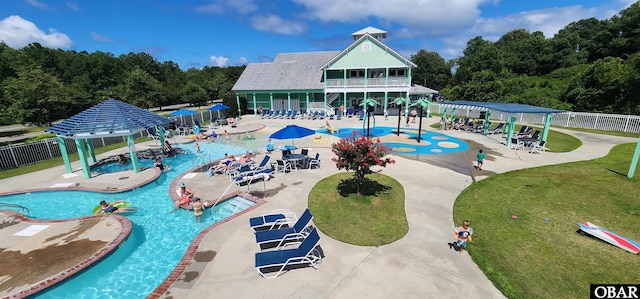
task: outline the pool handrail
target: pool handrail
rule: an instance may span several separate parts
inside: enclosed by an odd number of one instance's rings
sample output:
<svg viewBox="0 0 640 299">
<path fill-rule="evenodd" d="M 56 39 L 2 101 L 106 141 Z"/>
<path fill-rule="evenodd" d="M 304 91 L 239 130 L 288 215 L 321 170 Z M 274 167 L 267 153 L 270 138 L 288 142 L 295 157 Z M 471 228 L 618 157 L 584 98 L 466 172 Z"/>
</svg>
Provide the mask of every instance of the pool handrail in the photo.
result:
<svg viewBox="0 0 640 299">
<path fill-rule="evenodd" d="M 4 226 L 5 222 L 9 221 L 8 226 L 12 225 L 14 221 L 17 221 L 16 217 L 19 216 L 28 216 L 29 212 L 28 208 L 20 205 L 7 203 L 0 203 L 0 210 L 5 209 L 17 209 L 17 214 L 5 215 L 3 216 L 5 216 L 0 223 L 0 229 L 4 228 Z"/>
</svg>

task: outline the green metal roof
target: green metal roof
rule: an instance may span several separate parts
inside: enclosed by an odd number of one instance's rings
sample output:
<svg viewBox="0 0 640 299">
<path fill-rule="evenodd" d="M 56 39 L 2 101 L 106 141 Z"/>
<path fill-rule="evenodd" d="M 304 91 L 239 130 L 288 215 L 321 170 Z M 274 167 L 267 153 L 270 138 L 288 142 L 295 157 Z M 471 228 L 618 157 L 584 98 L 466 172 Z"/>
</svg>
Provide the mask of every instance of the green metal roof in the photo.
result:
<svg viewBox="0 0 640 299">
<path fill-rule="evenodd" d="M 439 103 L 439 104 L 447 107 L 462 108 L 470 108 L 476 110 L 493 110 L 511 114 L 523 113 L 538 114 L 560 113 L 567 112 L 564 110 L 555 109 L 529 105 L 513 103 L 498 103 L 486 102 L 464 101 L 451 101 L 447 102 Z"/>
<path fill-rule="evenodd" d="M 77 139 L 85 139 L 120 136 L 127 136 L 145 130 L 150 127 L 173 122 L 171 119 L 156 114 L 140 108 L 115 99 L 110 98 L 45 130 L 46 132 L 50 132 L 66 138 Z"/>
</svg>

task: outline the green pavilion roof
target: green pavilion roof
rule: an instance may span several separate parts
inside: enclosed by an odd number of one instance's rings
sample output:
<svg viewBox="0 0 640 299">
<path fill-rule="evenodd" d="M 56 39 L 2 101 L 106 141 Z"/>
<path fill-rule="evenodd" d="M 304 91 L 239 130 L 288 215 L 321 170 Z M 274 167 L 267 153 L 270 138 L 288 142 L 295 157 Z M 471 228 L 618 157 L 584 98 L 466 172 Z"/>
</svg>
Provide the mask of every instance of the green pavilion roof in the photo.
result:
<svg viewBox="0 0 640 299">
<path fill-rule="evenodd" d="M 115 99 L 110 98 L 45 130 L 46 132 L 50 132 L 62 137 L 74 139 L 85 139 L 120 136 L 127 136 L 145 130 L 150 127 L 173 122 L 171 119 L 156 114 L 140 108 Z"/>
</svg>

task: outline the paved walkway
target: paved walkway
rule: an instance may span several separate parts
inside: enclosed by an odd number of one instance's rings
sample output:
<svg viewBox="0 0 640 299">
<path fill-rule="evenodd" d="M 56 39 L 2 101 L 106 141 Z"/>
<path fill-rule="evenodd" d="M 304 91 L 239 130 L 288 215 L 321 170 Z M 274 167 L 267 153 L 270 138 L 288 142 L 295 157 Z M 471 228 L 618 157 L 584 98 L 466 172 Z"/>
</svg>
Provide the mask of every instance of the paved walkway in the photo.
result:
<svg viewBox="0 0 640 299">
<path fill-rule="evenodd" d="M 409 224 L 409 233 L 394 243 L 377 247 L 352 246 L 332 239 L 321 233 L 321 246 L 326 256 L 317 270 L 310 268 L 295 269 L 271 281 L 260 277 L 253 268 L 255 254 L 259 249 L 247 224 L 248 218 L 267 213 L 274 209 L 285 208 L 301 213 L 307 205 L 306 199 L 310 190 L 320 179 L 338 172 L 331 161 L 330 144 L 336 139 L 330 136 L 317 143 L 312 136 L 300 146 L 311 147 L 311 154 L 320 153 L 323 168 L 278 175 L 264 185 L 267 203 L 214 229 L 203 238 L 191 263 L 176 282 L 166 282 L 152 297 L 172 298 L 209 297 L 213 294 L 219 298 L 355 298 L 383 298 L 387 297 L 400 298 L 458 297 L 462 294 L 469 298 L 499 298 L 503 296 L 484 275 L 467 254 L 461 256 L 450 250 L 446 243 L 451 239 L 453 204 L 459 193 L 474 181 L 498 173 L 524 168 L 597 158 L 606 155 L 613 145 L 625 142 L 635 142 L 635 138 L 626 138 L 569 131 L 584 142 L 582 147 L 570 153 L 529 154 L 525 151 L 509 150 L 499 143 L 499 136 L 488 137 L 477 134 L 454 131 L 442 132 L 463 139 L 471 145 L 467 154 L 430 155 L 421 162 L 411 159 L 417 157 L 393 155 L 397 163 L 382 169 L 383 173 L 392 176 L 402 184 L 406 193 L 406 211 Z M 81 177 L 65 178 L 63 166 L 0 181 L 2 191 L 20 190 L 27 180 L 32 188 L 47 188 L 53 185 L 71 182 L 88 187 L 110 178 L 86 180 Z M 229 184 L 224 178 L 198 175 L 186 182 L 198 194 L 219 194 L 220 187 Z M 292 120 L 260 120 L 248 115 L 241 121 L 239 128 L 261 124 L 267 125 L 260 132 L 274 132 Z M 482 147 L 489 153 L 483 171 L 472 171 L 471 164 L 478 147 Z M 129 173 L 128 184 L 140 184 L 154 175 L 148 170 L 139 174 Z M 338 127 L 361 127 L 363 122 L 352 119 L 331 122 Z M 324 126 L 324 121 L 296 120 L 298 124 L 312 128 Z M 378 126 L 395 126 L 394 117 L 387 121 L 378 120 Z M 4 239 L 8 230 L 0 228 L 0 239 Z M 155 147 L 152 141 L 145 146 Z M 110 179 L 122 177 L 122 173 Z M 258 191 L 264 187 L 257 184 Z M 425 122 L 422 129 L 429 127 Z"/>
</svg>

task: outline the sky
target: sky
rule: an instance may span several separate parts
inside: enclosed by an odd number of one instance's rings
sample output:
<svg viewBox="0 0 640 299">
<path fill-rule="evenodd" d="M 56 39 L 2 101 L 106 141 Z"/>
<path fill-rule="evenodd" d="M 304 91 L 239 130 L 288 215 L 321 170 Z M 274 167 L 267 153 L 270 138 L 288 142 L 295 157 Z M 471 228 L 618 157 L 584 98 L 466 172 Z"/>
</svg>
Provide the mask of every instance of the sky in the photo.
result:
<svg viewBox="0 0 640 299">
<path fill-rule="evenodd" d="M 477 36 L 493 41 L 512 29 L 525 28 L 531 32 L 540 31 L 550 38 L 569 23 L 587 18 L 608 19 L 637 0 L 300 0 L 83 0 L 0 0 L 0 40 L 16 50 L 36 41 L 46 47 L 67 50 L 94 52 L 110 52 L 116 56 L 133 52 L 147 52 L 160 62 L 173 61 L 183 69 L 211 66 L 222 67 L 272 61 L 278 53 L 330 51 L 341 51 L 353 42 L 352 33 L 369 26 L 388 31 L 388 37 L 382 42 L 409 59 L 420 50 L 435 51 L 447 60 L 461 56 L 468 40 Z"/>
</svg>

